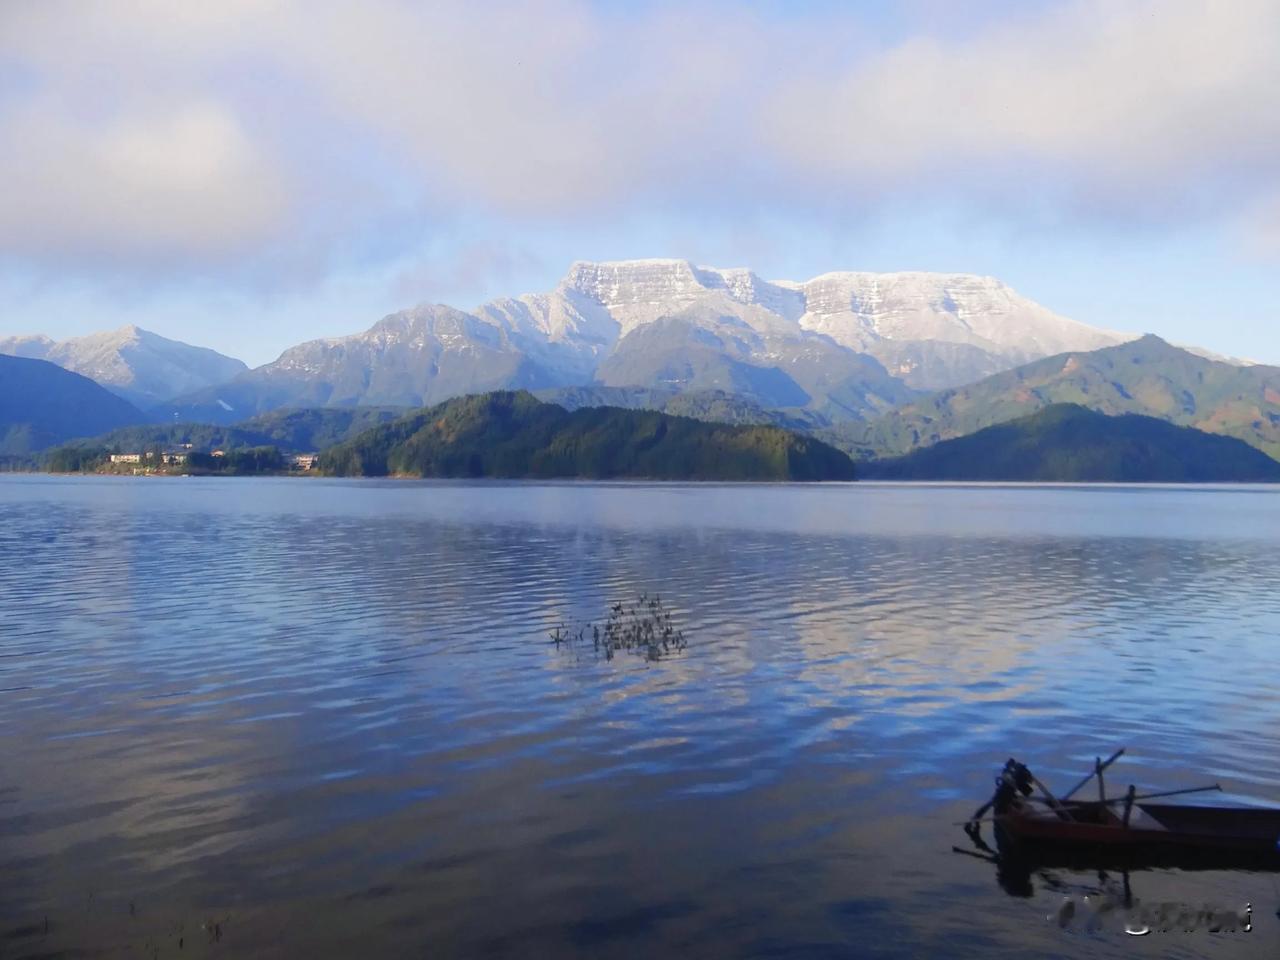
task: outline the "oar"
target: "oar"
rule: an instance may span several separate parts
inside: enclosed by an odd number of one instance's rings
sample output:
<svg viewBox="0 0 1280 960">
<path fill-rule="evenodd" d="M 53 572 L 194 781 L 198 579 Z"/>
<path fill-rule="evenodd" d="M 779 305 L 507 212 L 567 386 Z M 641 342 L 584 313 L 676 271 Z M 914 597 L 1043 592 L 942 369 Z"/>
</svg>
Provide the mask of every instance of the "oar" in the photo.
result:
<svg viewBox="0 0 1280 960">
<path fill-rule="evenodd" d="M 1139 795 L 1134 796 L 1131 800 L 1136 801 L 1167 797 L 1202 792 L 1219 791 L 1223 789 L 1219 783 L 1195 788 L 1190 788 Z M 1127 797 L 1122 796 L 1108 799 L 1104 803 L 1110 804 L 1127 802 Z"/>
<path fill-rule="evenodd" d="M 951 849 L 955 853 L 966 855 L 986 861 L 999 864 L 999 857 L 988 854 L 984 854 L 980 852 L 968 850 L 953 845 Z"/>
<path fill-rule="evenodd" d="M 1068 800 L 1077 792 L 1086 785 L 1097 775 L 1106 769 L 1125 753 L 1125 748 L 1120 748 L 1104 762 L 1100 764 L 1096 764 L 1094 769 L 1069 791 L 1060 798 L 1062 800 Z"/>
<path fill-rule="evenodd" d="M 1009 819 L 1009 814 L 999 814 L 989 817 L 985 817 L 973 820 L 958 822 L 954 822 L 951 826 L 959 826 L 966 827 L 972 824 L 994 823 Z"/>
<path fill-rule="evenodd" d="M 1033 774 L 1027 769 L 1027 774 L 1034 785 L 1039 788 L 1046 798 L 1051 809 L 1058 815 L 1060 819 L 1067 820 L 1073 819 L 1069 812 L 1060 799 L 1055 797 L 1043 783 Z"/>
</svg>

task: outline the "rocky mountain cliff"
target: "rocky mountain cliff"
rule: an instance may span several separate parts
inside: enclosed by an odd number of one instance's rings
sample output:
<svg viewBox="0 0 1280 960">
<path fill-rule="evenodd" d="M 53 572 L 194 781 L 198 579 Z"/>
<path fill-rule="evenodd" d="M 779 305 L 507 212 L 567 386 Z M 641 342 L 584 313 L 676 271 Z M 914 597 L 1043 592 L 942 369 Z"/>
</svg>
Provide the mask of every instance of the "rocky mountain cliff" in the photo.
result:
<svg viewBox="0 0 1280 960">
<path fill-rule="evenodd" d="M 192 346 L 128 325 L 117 330 L 59 341 L 40 335 L 0 338 L 0 354 L 44 360 L 91 379 L 139 407 L 146 408 L 180 395 L 228 381 L 247 370 L 245 363 L 205 348 Z"/>
<path fill-rule="evenodd" d="M 831 273 L 803 283 L 764 280 L 748 270 L 700 268 L 684 260 L 646 260 L 574 264 L 552 292 L 498 299 L 467 313 L 441 304 L 422 306 L 387 316 L 362 334 L 306 342 L 284 352 L 279 359 L 220 386 L 186 395 L 164 409 L 183 418 L 227 422 L 286 405 L 425 405 L 461 394 L 511 388 L 536 389 L 589 385 L 732 393 L 765 407 L 802 410 L 834 422 L 872 417 L 912 398 L 919 389 L 959 384 L 1065 349 L 1087 350 L 1122 342 L 1126 337 L 1061 318 L 992 279 L 959 275 Z"/>
</svg>

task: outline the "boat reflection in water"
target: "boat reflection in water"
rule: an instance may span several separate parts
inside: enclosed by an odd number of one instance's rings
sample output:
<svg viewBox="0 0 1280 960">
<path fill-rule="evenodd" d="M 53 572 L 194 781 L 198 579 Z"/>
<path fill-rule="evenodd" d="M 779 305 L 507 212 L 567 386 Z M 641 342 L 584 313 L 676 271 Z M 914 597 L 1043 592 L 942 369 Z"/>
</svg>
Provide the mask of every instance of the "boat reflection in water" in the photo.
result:
<svg viewBox="0 0 1280 960">
<path fill-rule="evenodd" d="M 1060 903 L 1049 919 L 1064 929 L 1079 929 L 1089 933 L 1121 929 L 1129 935 L 1140 936 L 1155 932 L 1204 930 L 1213 933 L 1252 933 L 1254 905 L 1145 900 L 1134 894 L 1132 874 L 1171 865 L 1167 863 L 1124 862 L 1116 858 L 1106 865 L 1083 852 L 1074 857 L 1037 857 L 1047 851 L 1012 841 L 1000 842 L 994 851 L 979 837 L 975 837 L 973 850 L 954 846 L 953 851 L 994 863 L 999 886 L 1012 897 L 1030 899 L 1036 895 L 1036 880 L 1043 891 L 1061 895 Z M 1261 869 L 1280 870 L 1280 863 L 1265 864 L 1256 860 L 1246 864 L 1230 864 L 1219 858 L 1198 859 L 1193 856 L 1179 860 L 1176 865 L 1181 870 Z M 1096 882 L 1084 883 L 1067 875 L 1073 871 L 1090 871 L 1096 874 Z"/>
</svg>

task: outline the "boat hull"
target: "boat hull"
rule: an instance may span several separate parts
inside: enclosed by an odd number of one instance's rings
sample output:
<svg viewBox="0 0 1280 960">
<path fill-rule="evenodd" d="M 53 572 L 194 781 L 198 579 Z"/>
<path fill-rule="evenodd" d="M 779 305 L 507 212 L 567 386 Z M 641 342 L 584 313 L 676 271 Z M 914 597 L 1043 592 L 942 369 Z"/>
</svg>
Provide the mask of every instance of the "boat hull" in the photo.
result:
<svg viewBox="0 0 1280 960">
<path fill-rule="evenodd" d="M 1006 838 L 1025 844 L 1071 848 L 1125 850 L 1149 854 L 1190 852 L 1280 862 L 1280 811 L 1267 809 L 1198 807 L 1152 804 L 1135 804 L 1129 824 L 1108 806 L 1097 803 L 1071 803 L 1066 806 L 1071 818 L 1063 818 L 1046 809 L 1014 811 L 996 818 L 997 828 Z"/>
</svg>

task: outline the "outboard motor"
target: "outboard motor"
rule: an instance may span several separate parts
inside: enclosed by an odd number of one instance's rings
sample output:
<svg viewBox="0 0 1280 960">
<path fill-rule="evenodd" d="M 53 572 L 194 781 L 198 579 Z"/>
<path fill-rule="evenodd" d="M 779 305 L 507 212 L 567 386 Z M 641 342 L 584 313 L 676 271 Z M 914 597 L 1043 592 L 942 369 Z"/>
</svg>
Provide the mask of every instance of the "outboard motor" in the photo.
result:
<svg viewBox="0 0 1280 960">
<path fill-rule="evenodd" d="M 996 789 L 991 799 L 976 811 L 965 826 L 965 830 L 975 841 L 979 839 L 980 823 L 986 811 L 994 809 L 996 816 L 1004 815 L 1019 805 L 1020 797 L 1030 796 L 1034 788 L 1034 779 L 1029 769 L 1014 758 L 1010 758 L 1004 766 L 999 776 L 995 778 Z"/>
<path fill-rule="evenodd" d="M 996 779 L 996 789 L 989 806 L 998 815 L 1005 814 L 1017 804 L 1018 796 L 1030 796 L 1033 791 L 1033 781 L 1029 769 L 1011 757 L 1006 763 L 1001 773 Z"/>
</svg>

